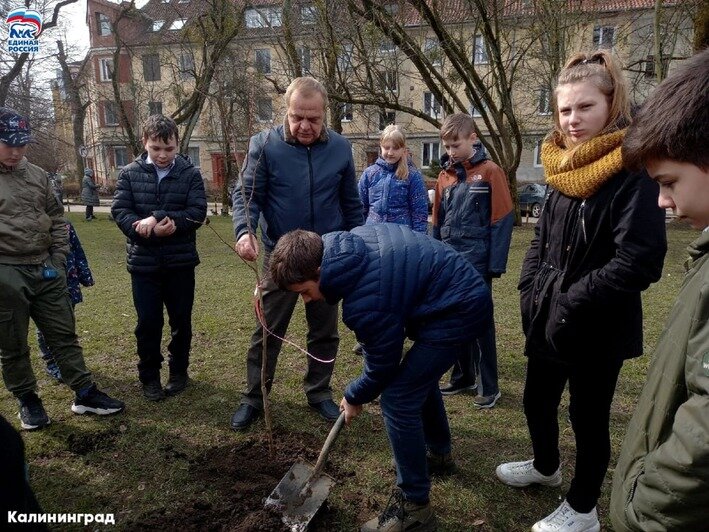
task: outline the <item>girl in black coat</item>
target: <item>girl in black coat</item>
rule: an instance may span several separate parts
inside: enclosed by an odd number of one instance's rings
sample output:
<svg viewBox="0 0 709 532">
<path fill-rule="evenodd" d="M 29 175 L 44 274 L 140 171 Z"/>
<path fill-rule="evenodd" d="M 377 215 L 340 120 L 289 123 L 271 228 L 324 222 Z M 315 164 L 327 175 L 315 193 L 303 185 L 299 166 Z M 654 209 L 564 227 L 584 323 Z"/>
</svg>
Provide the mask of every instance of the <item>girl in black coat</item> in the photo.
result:
<svg viewBox="0 0 709 532">
<path fill-rule="evenodd" d="M 562 70 L 555 93 L 555 128 L 542 145 L 542 160 L 550 193 L 523 264 L 520 283 L 522 323 L 526 339 L 525 353 L 528 358 L 524 404 L 534 455 L 533 460 L 501 464 L 496 471 L 499 480 L 516 488 L 534 484 L 557 486 L 562 484 L 558 440 L 558 407 L 567 382 L 570 396 L 569 414 L 576 441 L 576 468 L 565 500 L 554 512 L 534 525 L 532 531 L 597 532 L 600 528 L 596 505 L 610 458 L 609 418 L 611 404 L 623 360 L 642 355 L 642 321 L 641 292 L 660 278 L 666 247 L 664 212 L 657 206 L 658 188 L 645 173 L 635 174 L 623 170 L 621 146 L 629 116 L 627 90 L 621 71 L 607 51 L 574 55 Z"/>
</svg>

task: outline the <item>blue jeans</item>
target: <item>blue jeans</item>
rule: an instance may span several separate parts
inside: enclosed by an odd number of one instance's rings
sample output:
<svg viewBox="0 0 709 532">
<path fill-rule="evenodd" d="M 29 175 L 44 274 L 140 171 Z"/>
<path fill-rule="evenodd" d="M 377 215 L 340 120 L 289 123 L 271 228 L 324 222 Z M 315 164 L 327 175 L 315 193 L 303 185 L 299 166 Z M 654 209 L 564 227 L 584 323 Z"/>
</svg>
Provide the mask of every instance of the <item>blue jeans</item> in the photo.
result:
<svg viewBox="0 0 709 532">
<path fill-rule="evenodd" d="M 451 438 L 447 416 L 438 384 L 441 377 L 461 355 L 464 345 L 426 345 L 416 342 L 404 357 L 395 378 L 382 392 L 380 403 L 388 436 L 397 466 L 397 484 L 408 501 L 418 504 L 428 503 L 430 487 L 426 459 L 427 449 L 436 454 L 445 454 L 451 452 Z"/>
</svg>

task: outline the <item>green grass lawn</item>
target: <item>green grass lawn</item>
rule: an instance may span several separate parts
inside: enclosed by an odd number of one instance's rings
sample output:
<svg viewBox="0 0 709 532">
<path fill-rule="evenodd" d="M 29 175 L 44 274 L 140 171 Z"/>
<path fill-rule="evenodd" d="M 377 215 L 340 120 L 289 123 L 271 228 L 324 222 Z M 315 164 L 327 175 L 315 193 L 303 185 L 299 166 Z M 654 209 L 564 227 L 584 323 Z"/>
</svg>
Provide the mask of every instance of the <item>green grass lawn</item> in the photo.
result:
<svg viewBox="0 0 709 532">
<path fill-rule="evenodd" d="M 254 325 L 252 304 L 255 275 L 218 237 L 233 242 L 230 219 L 213 218 L 210 226 L 200 229 L 198 237 L 202 263 L 197 270 L 191 374 L 194 384 L 182 395 L 157 404 L 143 400 L 136 374 L 135 317 L 125 259 L 124 237 L 104 213 L 90 224 L 70 213 L 96 278 L 96 286 L 84 290 L 85 301 L 76 308 L 77 328 L 88 364 L 100 386 L 128 403 L 125 414 L 109 418 L 81 417 L 70 413 L 72 395 L 68 387 L 54 385 L 44 371 L 32 339 L 32 357 L 42 397 L 53 424 L 45 430 L 23 434 L 32 485 L 46 512 L 114 513 L 119 527 L 132 529 L 147 514 L 160 529 L 158 516 L 182 512 L 185 506 L 217 505 L 224 501 L 223 478 L 218 483 L 196 470 L 213 452 L 231 452 L 234 463 L 240 463 L 237 449 L 259 439 L 265 427 L 261 421 L 247 434 L 232 433 L 228 424 L 245 382 L 245 354 Z M 450 478 L 433 482 L 432 496 L 443 530 L 524 530 L 557 506 L 572 475 L 574 439 L 565 411 L 560 414 L 564 483 L 561 489 L 510 489 L 497 481 L 493 471 L 499 462 L 530 457 L 531 449 L 521 404 L 525 367 L 516 285 L 522 258 L 532 236 L 531 227 L 515 228 L 507 275 L 494 284 L 501 398 L 496 408 L 485 412 L 473 409 L 471 396 L 456 396 L 446 399 L 460 472 Z M 384 505 L 395 481 L 388 446 L 377 404 L 372 405 L 341 435 L 331 455 L 331 471 L 338 481 L 330 496 L 329 530 L 352 530 Z M 301 384 L 305 360 L 295 349 L 286 347 L 282 352 L 271 399 L 276 440 L 283 435 L 302 442 L 316 454 L 329 428 L 307 408 Z M 669 229 L 670 245 L 662 280 L 645 292 L 645 353 L 651 353 L 682 280 L 686 245 L 696 237 L 696 232 L 679 227 Z M 624 365 L 612 412 L 613 455 L 615 460 L 649 363 L 648 355 Z M 333 379 L 336 402 L 347 382 L 360 371 L 361 359 L 350 352 L 355 337 L 341 325 L 341 348 Z M 16 401 L 5 390 L 0 396 L 0 413 L 18 426 Z M 293 341 L 304 346 L 305 322 L 300 304 L 288 334 Z M 607 513 L 613 462 L 599 507 L 604 528 L 610 526 Z"/>
</svg>

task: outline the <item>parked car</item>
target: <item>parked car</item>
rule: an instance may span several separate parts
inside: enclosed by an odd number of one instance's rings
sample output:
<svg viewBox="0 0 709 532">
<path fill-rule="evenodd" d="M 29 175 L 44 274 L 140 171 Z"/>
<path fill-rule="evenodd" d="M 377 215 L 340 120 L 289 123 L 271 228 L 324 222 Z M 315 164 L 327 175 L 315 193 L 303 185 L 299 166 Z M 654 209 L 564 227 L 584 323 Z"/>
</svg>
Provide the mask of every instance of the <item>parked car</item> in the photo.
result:
<svg viewBox="0 0 709 532">
<path fill-rule="evenodd" d="M 531 183 L 518 187 L 518 195 L 521 213 L 527 213 L 532 217 L 538 218 L 540 215 L 546 198 L 547 190 L 546 185 L 535 183 Z"/>
</svg>

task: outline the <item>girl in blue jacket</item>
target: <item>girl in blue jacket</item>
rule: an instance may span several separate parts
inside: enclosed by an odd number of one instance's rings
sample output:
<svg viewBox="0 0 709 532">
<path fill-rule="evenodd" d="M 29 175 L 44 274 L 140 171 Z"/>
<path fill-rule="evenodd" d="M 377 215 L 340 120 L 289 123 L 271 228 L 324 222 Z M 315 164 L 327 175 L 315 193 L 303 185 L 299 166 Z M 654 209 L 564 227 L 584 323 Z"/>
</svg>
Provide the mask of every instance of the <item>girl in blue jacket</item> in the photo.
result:
<svg viewBox="0 0 709 532">
<path fill-rule="evenodd" d="M 359 193 L 363 206 L 366 224 L 383 223 L 396 223 L 406 225 L 415 231 L 425 233 L 428 225 L 428 198 L 422 175 L 409 159 L 404 131 L 398 126 L 391 124 L 384 129 L 380 138 L 381 157 L 364 171 L 359 182 Z"/>
</svg>

